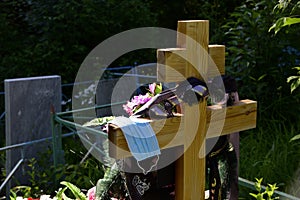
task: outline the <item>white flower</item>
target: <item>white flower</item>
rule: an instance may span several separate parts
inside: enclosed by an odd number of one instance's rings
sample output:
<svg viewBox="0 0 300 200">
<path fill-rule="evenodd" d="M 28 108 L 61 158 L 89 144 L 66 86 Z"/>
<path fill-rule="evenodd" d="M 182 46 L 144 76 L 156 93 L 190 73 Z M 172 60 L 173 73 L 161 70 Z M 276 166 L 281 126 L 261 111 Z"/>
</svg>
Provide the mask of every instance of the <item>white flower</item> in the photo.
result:
<svg viewBox="0 0 300 200">
<path fill-rule="evenodd" d="M 40 198 L 40 200 L 53 200 L 57 198 L 52 198 L 54 199 L 50 198 L 50 195 L 42 195 Z"/>
</svg>

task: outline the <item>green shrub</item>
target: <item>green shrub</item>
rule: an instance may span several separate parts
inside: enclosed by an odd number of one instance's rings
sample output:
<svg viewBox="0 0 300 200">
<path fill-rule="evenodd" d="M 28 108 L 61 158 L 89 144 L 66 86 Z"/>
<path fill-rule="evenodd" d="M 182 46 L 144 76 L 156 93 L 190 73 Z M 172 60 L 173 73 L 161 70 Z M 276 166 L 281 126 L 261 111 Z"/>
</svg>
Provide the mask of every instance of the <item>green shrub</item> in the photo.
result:
<svg viewBox="0 0 300 200">
<path fill-rule="evenodd" d="M 239 86 L 240 96 L 243 98 L 250 98 L 259 101 L 259 121 L 263 123 L 268 123 L 270 116 L 279 120 L 299 120 L 299 95 L 291 95 L 289 85 L 286 81 L 288 77 L 294 73 L 292 69 L 297 61 L 297 50 L 300 45 L 298 38 L 299 36 L 299 31 L 293 31 L 288 38 L 284 33 L 279 33 L 275 36 L 269 32 L 269 28 L 273 23 L 275 16 L 273 9 L 275 3 L 268 1 L 260 1 L 248 0 L 245 4 L 237 8 L 231 15 L 230 19 L 223 27 L 226 33 L 227 49 L 227 72 L 237 78 Z"/>
<path fill-rule="evenodd" d="M 299 50 L 299 29 L 289 30 L 289 37 L 286 37 L 286 32 L 280 32 L 275 35 L 269 32 L 269 28 L 276 20 L 278 16 L 277 12 L 273 10 L 275 2 L 266 1 L 248 0 L 231 14 L 230 18 L 223 28 L 226 33 L 227 49 L 227 61 L 226 71 L 237 79 L 241 98 L 250 98 L 258 101 L 258 117 L 257 128 L 241 134 L 241 151 L 240 176 L 251 180 L 258 176 L 263 177 L 269 182 L 276 182 L 282 185 L 286 186 L 292 178 L 293 174 L 298 166 L 299 158 L 299 142 L 289 143 L 290 139 L 298 133 L 299 125 L 292 123 L 300 120 L 299 111 L 299 93 L 290 94 L 290 85 L 285 80 L 294 73 L 292 67 L 294 67 L 297 61 L 297 54 Z"/>
<path fill-rule="evenodd" d="M 82 61 L 93 48 L 107 38 L 120 32 L 133 28 L 145 26 L 154 26 L 156 22 L 155 18 L 155 13 L 151 12 L 149 3 L 145 1 L 134 0 L 130 1 L 107 0 L 103 1 L 91 0 L 82 2 L 77 0 L 67 1 L 54 1 L 40 0 L 36 1 L 18 0 L 5 1 L 1 4 L 0 11 L 0 27 L 2 31 L 0 33 L 0 53 L 2 57 L 0 61 L 0 66 L 1 82 L 6 78 L 11 78 L 55 74 L 62 75 L 62 80 L 66 82 L 72 82 Z M 131 62 L 132 65 L 134 61 L 131 56 Z"/>
</svg>

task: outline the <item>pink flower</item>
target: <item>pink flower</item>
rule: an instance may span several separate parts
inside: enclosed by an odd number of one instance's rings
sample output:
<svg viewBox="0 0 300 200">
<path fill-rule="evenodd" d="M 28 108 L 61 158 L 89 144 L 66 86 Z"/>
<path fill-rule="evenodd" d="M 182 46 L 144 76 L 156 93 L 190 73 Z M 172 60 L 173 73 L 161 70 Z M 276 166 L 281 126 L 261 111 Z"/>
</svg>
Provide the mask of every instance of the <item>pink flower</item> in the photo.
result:
<svg viewBox="0 0 300 200">
<path fill-rule="evenodd" d="M 152 97 L 147 93 L 144 95 L 134 96 L 132 100 L 131 101 L 137 105 L 139 105 L 147 103 Z"/>
<path fill-rule="evenodd" d="M 95 193 L 96 195 L 96 187 L 92 187 L 94 188 L 89 189 L 87 193 L 88 200 L 95 200 L 96 198 Z"/>
<path fill-rule="evenodd" d="M 139 108 L 150 100 L 151 100 L 151 98 L 157 94 L 162 92 L 162 85 L 160 84 L 153 83 L 149 85 L 149 93 L 148 91 L 145 95 L 141 95 L 135 96 L 130 100 L 132 101 L 127 101 L 127 102 L 124 106 L 123 104 L 123 108 L 130 116 L 134 114 L 135 111 L 139 109 Z"/>
<path fill-rule="evenodd" d="M 130 115 L 132 115 L 136 109 L 137 109 L 142 105 L 148 102 L 152 97 L 147 93 L 148 94 L 135 96 L 130 100 L 132 101 L 127 101 L 127 104 L 123 105 L 123 109 Z"/>
<path fill-rule="evenodd" d="M 154 95 L 155 94 L 156 84 L 157 83 L 153 83 L 149 85 L 149 89 L 152 94 Z"/>
<path fill-rule="evenodd" d="M 138 105 L 134 102 L 127 101 L 127 104 L 123 105 L 123 108 L 126 112 L 127 113 L 130 115 L 134 114 L 133 113 L 134 108 Z"/>
</svg>

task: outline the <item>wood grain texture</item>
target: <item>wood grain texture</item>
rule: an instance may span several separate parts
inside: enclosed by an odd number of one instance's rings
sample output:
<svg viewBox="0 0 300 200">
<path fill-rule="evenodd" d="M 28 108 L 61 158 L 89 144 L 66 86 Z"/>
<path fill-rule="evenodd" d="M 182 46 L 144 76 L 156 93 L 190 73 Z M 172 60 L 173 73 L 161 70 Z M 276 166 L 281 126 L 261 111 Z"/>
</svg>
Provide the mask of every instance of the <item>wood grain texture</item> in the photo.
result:
<svg viewBox="0 0 300 200">
<path fill-rule="evenodd" d="M 208 48 L 209 55 L 208 68 L 208 77 L 212 77 L 220 75 L 220 74 L 223 75 L 225 74 L 225 46 L 223 45 L 209 45 Z"/>
<path fill-rule="evenodd" d="M 187 78 L 192 76 L 203 80 L 207 80 L 208 70 L 208 55 L 209 33 L 209 22 L 206 20 L 200 20 L 198 21 L 181 21 L 178 23 L 187 23 L 186 26 L 186 32 L 185 34 L 190 37 L 187 37 L 186 39 L 187 59 L 188 63 L 186 69 L 186 74 Z"/>
<path fill-rule="evenodd" d="M 191 106 L 184 105 L 184 126 L 183 143 L 185 152 L 181 159 L 177 162 L 176 170 L 178 173 L 175 178 L 175 186 L 176 184 L 175 192 L 177 200 L 199 200 L 205 198 L 205 158 L 204 154 L 205 152 L 206 118 L 206 110 L 207 102 L 203 101 L 198 104 Z M 178 27 L 185 27 L 185 30 L 179 30 L 187 35 L 185 39 L 186 55 L 186 60 L 185 77 L 195 77 L 203 80 L 207 80 L 208 70 L 208 63 L 209 25 L 209 20 L 192 20 L 187 21 L 178 21 Z M 180 25 L 182 23 L 186 24 L 184 26 Z M 177 163 L 182 161 L 182 165 Z"/>
<path fill-rule="evenodd" d="M 158 62 L 157 71 L 157 80 L 161 82 L 178 82 L 186 80 L 187 77 L 186 72 L 187 63 L 186 59 L 186 49 L 182 48 L 171 48 L 167 49 L 157 49 L 157 64 Z M 208 77 L 212 77 L 225 74 L 225 45 L 208 45 L 209 58 L 208 63 Z"/>
<path fill-rule="evenodd" d="M 183 200 L 200 200 L 204 199 L 205 195 L 205 144 L 206 122 L 206 101 L 202 101 L 197 105 L 189 106 L 185 106 L 185 113 L 189 114 L 184 116 L 184 136 L 182 139 L 184 147 L 185 152 L 177 162 L 176 170 L 175 185 L 175 189 L 176 199 Z"/>
<path fill-rule="evenodd" d="M 225 135 L 254 128 L 256 127 L 257 115 L 257 102 L 250 100 L 242 100 L 235 105 L 226 108 L 222 108 L 219 106 L 214 106 L 208 107 L 207 119 L 207 123 L 211 127 L 208 129 L 207 138 L 217 137 L 219 126 L 222 125 L 224 119 L 220 117 L 222 112 L 226 112 L 226 116 L 224 125 L 222 129 L 221 135 Z"/>
<path fill-rule="evenodd" d="M 185 60 L 186 54 L 186 50 L 182 48 L 172 48 L 168 49 L 158 49 L 157 52 L 157 64 L 158 62 L 157 69 L 157 80 L 163 82 L 180 82 L 186 80 L 185 75 L 186 62 Z"/>
<path fill-rule="evenodd" d="M 250 100 L 243 100 L 233 106 L 223 108 L 219 106 L 209 106 L 206 110 L 207 114 L 206 127 L 210 127 L 207 131 L 206 138 L 210 138 L 215 137 L 219 135 L 217 132 L 220 125 L 224 119 L 220 118 L 220 113 L 226 112 L 226 116 L 224 126 L 221 130 L 222 130 L 221 135 L 224 135 L 236 132 L 245 130 L 256 127 L 257 102 Z M 158 139 L 159 145 L 161 149 L 163 149 L 178 146 L 184 144 L 183 139 L 185 137 L 184 132 L 183 117 L 177 116 L 178 117 L 169 118 L 165 120 L 155 120 L 150 123 L 154 130 Z M 109 139 L 112 143 L 110 146 L 110 156 L 117 158 L 127 157 L 131 155 L 128 148 L 126 140 L 120 128 L 110 124 L 109 129 Z M 213 115 L 213 121 L 211 120 Z"/>
<path fill-rule="evenodd" d="M 190 37 L 191 38 L 197 42 L 202 45 L 208 46 L 209 38 L 209 21 L 207 20 L 179 20 L 177 24 L 177 30 L 180 34 L 177 35 L 177 47 L 182 48 L 189 48 L 189 43 L 186 36 Z"/>
</svg>

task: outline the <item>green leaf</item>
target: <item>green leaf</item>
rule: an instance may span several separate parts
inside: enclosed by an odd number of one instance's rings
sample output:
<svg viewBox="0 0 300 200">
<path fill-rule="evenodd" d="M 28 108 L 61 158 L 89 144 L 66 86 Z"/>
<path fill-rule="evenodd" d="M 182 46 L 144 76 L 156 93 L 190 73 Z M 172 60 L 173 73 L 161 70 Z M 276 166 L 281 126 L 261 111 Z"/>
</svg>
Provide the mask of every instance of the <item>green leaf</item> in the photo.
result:
<svg viewBox="0 0 300 200">
<path fill-rule="evenodd" d="M 274 189 L 273 191 L 271 187 L 266 187 L 266 191 L 265 192 L 268 196 L 268 198 L 272 197 L 272 196 L 274 192 Z"/>
<path fill-rule="evenodd" d="M 276 35 L 281 29 L 281 28 L 298 23 L 300 23 L 300 18 L 288 17 L 284 17 L 280 18 L 270 27 L 269 32 L 273 29 L 274 29 Z"/>
<path fill-rule="evenodd" d="M 296 140 L 300 139 L 300 134 L 297 135 L 290 139 L 290 142 Z"/>
<path fill-rule="evenodd" d="M 298 79 L 291 84 L 291 93 L 296 89 L 299 87 L 300 83 L 300 77 L 298 77 Z"/>
<path fill-rule="evenodd" d="M 257 79 L 258 81 L 262 80 L 266 75 L 267 77 L 267 74 L 264 74 Z"/>
<path fill-rule="evenodd" d="M 289 4 L 290 1 L 282 0 L 284 1 L 279 1 L 279 3 L 274 7 L 274 11 L 276 9 L 285 10 Z"/>
<path fill-rule="evenodd" d="M 56 195 L 57 200 L 63 200 L 63 197 L 65 190 L 68 188 L 66 187 L 62 189 L 60 188 Z"/>
<path fill-rule="evenodd" d="M 297 5 L 294 5 L 292 9 L 291 14 L 295 13 L 299 10 L 300 6 L 300 1 L 299 1 L 295 4 Z"/>
<path fill-rule="evenodd" d="M 66 186 L 69 190 L 70 189 L 73 194 L 76 198 L 77 199 L 82 200 L 86 200 L 87 198 L 80 190 L 80 189 L 71 183 L 64 181 L 62 182 L 61 183 L 61 184 Z"/>
<path fill-rule="evenodd" d="M 300 76 L 291 76 L 287 78 L 287 82 L 288 84 L 291 80 L 300 78 Z"/>
<path fill-rule="evenodd" d="M 259 193 L 261 190 L 261 184 L 263 180 L 263 178 L 257 179 L 259 178 L 254 178 L 256 179 L 255 186 L 256 189 Z"/>
<path fill-rule="evenodd" d="M 259 195 L 252 193 L 250 193 L 250 195 L 257 199 L 257 196 Z"/>
<path fill-rule="evenodd" d="M 264 200 L 263 196 L 264 195 L 260 193 L 256 195 L 258 196 L 257 197 L 256 196 L 257 200 Z"/>
<path fill-rule="evenodd" d="M 270 184 L 268 184 L 272 192 L 274 193 L 275 190 L 279 188 L 276 186 L 276 183 L 272 185 Z"/>
<path fill-rule="evenodd" d="M 162 84 L 160 83 L 161 84 L 157 84 L 155 90 L 155 94 L 158 94 L 162 92 Z"/>
<path fill-rule="evenodd" d="M 10 200 L 15 200 L 17 198 L 17 194 L 12 190 L 10 190 L 10 192 L 12 196 L 10 196 Z"/>
</svg>

